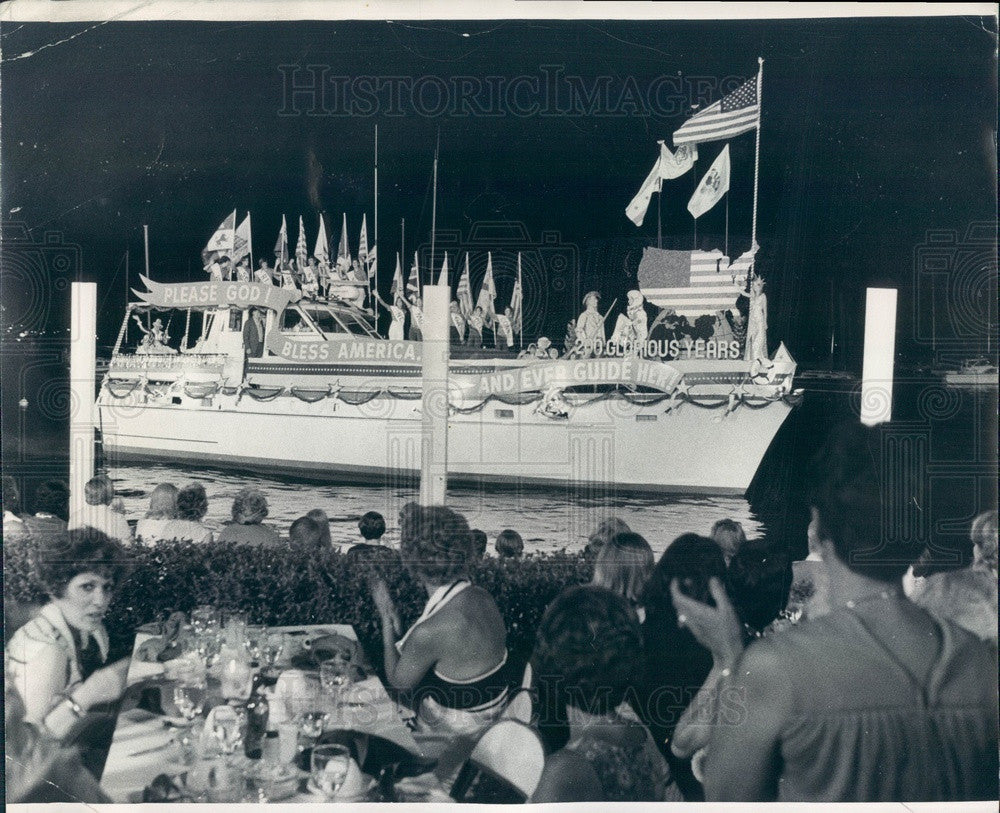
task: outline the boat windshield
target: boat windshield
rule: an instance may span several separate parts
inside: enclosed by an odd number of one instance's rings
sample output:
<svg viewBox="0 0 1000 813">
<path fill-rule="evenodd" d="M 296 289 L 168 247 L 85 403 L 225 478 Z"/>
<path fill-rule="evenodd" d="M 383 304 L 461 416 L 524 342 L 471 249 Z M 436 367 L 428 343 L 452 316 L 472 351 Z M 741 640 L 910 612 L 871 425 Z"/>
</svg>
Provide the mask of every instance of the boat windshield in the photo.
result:
<svg viewBox="0 0 1000 813">
<path fill-rule="evenodd" d="M 335 313 L 331 309 L 318 306 L 305 309 L 308 315 L 325 335 L 348 334 L 359 335 L 374 338 L 375 335 L 369 326 L 362 320 L 348 312 L 342 311 Z"/>
</svg>

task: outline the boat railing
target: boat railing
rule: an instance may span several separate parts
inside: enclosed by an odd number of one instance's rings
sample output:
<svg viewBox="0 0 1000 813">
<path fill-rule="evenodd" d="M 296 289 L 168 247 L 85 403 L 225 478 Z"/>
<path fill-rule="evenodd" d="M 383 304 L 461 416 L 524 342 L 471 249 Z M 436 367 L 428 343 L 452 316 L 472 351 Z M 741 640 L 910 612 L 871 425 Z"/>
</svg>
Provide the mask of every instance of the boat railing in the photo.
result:
<svg viewBox="0 0 1000 813">
<path fill-rule="evenodd" d="M 218 353 L 134 353 L 130 354 L 120 353 L 111 358 L 108 368 L 110 374 L 121 372 L 178 372 L 183 371 L 220 372 L 229 359 L 228 354 Z"/>
</svg>

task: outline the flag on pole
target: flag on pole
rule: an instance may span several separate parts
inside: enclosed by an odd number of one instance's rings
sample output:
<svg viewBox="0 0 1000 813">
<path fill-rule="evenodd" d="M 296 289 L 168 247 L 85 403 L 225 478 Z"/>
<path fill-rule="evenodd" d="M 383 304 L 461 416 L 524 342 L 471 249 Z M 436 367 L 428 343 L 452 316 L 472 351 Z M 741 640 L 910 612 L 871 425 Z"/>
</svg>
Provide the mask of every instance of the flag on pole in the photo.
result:
<svg viewBox="0 0 1000 813">
<path fill-rule="evenodd" d="M 517 276 L 511 297 L 510 306 L 512 311 L 511 320 L 512 327 L 514 332 L 520 335 L 522 332 L 523 310 L 523 293 L 522 280 L 521 255 L 519 251 L 518 258 Z"/>
<path fill-rule="evenodd" d="M 493 273 L 491 252 L 488 252 L 488 260 L 486 272 L 480 290 L 477 301 L 477 307 L 481 307 L 486 315 L 495 316 L 495 308 L 496 290 L 493 277 Z"/>
<path fill-rule="evenodd" d="M 638 192 L 626 208 L 626 215 L 637 226 L 641 227 L 653 193 L 661 191 L 661 180 L 678 178 L 692 168 L 697 158 L 697 147 L 693 145 L 679 147 L 676 153 L 671 153 L 663 140 L 659 140 L 660 155 Z"/>
<path fill-rule="evenodd" d="M 377 262 L 377 244 L 372 246 L 372 247 L 368 255 L 368 267 L 367 271 L 369 280 L 376 276 Z"/>
<path fill-rule="evenodd" d="M 216 231 L 211 237 L 207 243 L 204 252 L 209 253 L 214 252 L 232 257 L 236 238 L 236 210 L 234 210 L 220 225 Z"/>
<path fill-rule="evenodd" d="M 723 149 L 701 181 L 692 196 L 687 207 L 693 217 L 697 218 L 711 209 L 729 191 L 730 169 L 729 144 L 726 144 Z"/>
<path fill-rule="evenodd" d="M 457 298 L 461 314 L 467 319 L 473 310 L 473 305 L 469 264 L 469 258 L 467 252 L 464 269 L 460 277 L 457 289 Z"/>
<path fill-rule="evenodd" d="M 366 265 L 368 258 L 368 243 L 366 219 L 366 214 L 363 214 L 363 218 L 359 241 L 359 253 L 358 258 L 362 265 Z"/>
<path fill-rule="evenodd" d="M 397 251 L 396 258 L 396 265 L 393 280 L 390 291 L 390 297 L 394 305 L 397 298 L 403 298 L 403 282 L 401 260 L 399 253 Z"/>
<path fill-rule="evenodd" d="M 276 260 L 279 266 L 287 264 L 289 257 L 289 251 L 287 225 L 285 216 L 283 214 L 281 228 L 274 249 Z"/>
<path fill-rule="evenodd" d="M 691 117 L 673 135 L 673 142 L 676 147 L 682 144 L 709 142 L 728 139 L 739 135 L 759 126 L 760 116 L 760 105 L 759 92 L 760 70 L 756 76 L 748 80 L 736 90 Z"/>
<path fill-rule="evenodd" d="M 445 252 L 445 256 L 439 276 L 437 285 L 442 286 L 450 287 L 448 269 L 448 263 L 447 252 Z"/>
<path fill-rule="evenodd" d="M 308 255 L 303 218 L 300 214 L 299 229 L 295 254 L 297 268 L 300 270 L 306 266 Z"/>
<path fill-rule="evenodd" d="M 349 270 L 351 265 L 351 261 L 347 231 L 346 212 L 343 216 L 341 236 L 338 250 L 337 263 L 338 269 Z"/>
<path fill-rule="evenodd" d="M 319 216 L 319 229 L 314 251 L 314 255 L 321 266 L 328 266 L 329 262 L 329 247 L 326 229 L 322 212 Z"/>
<path fill-rule="evenodd" d="M 406 287 L 407 298 L 411 299 L 415 296 L 420 296 L 421 290 L 418 263 L 417 252 L 414 252 L 414 258 L 413 263 Z"/>
<path fill-rule="evenodd" d="M 234 237 L 234 245 L 232 255 L 232 260 L 236 263 L 244 257 L 250 256 L 251 251 L 251 224 L 249 212 L 246 217 L 242 222 L 235 230 Z"/>
</svg>

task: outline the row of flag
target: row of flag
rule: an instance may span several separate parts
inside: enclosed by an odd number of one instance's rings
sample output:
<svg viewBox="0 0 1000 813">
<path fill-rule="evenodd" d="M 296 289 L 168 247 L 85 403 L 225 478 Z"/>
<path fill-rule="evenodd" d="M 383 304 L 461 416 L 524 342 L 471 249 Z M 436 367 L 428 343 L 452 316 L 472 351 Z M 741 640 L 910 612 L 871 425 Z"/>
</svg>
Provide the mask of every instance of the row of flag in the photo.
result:
<svg viewBox="0 0 1000 813">
<path fill-rule="evenodd" d="M 761 74 L 760 69 L 757 75 L 743 83 L 739 88 L 688 119 L 672 136 L 676 152 L 671 152 L 663 140 L 659 141 L 660 155 L 639 191 L 626 208 L 626 214 L 637 227 L 642 225 L 653 193 L 662 191 L 662 181 L 677 178 L 693 168 L 698 157 L 697 144 L 728 139 L 760 127 L 760 86 Z M 728 143 L 701 180 L 686 207 L 695 219 L 712 209 L 729 190 L 730 170 L 730 157 Z"/>
<path fill-rule="evenodd" d="M 207 243 L 202 255 L 207 270 L 212 261 L 226 255 L 235 263 L 252 254 L 250 213 L 237 227 L 235 209 L 220 225 Z M 377 256 L 377 245 L 372 245 L 369 250 L 366 215 L 363 216 L 359 241 L 358 258 L 361 267 L 358 273 L 360 281 L 367 281 L 375 275 Z M 329 246 L 324 218 L 320 213 L 318 233 L 313 254 L 321 266 L 328 266 L 330 262 Z M 336 268 L 347 271 L 353 266 L 348 239 L 346 214 L 345 212 L 336 262 Z M 284 215 L 274 251 L 277 262 L 282 265 L 290 260 L 287 222 Z M 300 215 L 298 238 L 296 243 L 295 256 L 298 267 L 302 269 L 306 264 L 309 256 L 303 219 Z"/>
<path fill-rule="evenodd" d="M 481 284 L 475 306 L 480 307 L 488 318 L 493 319 L 497 314 L 496 307 L 497 291 L 494 279 L 492 261 L 492 253 L 488 252 L 486 273 Z M 474 310 L 468 252 L 466 253 L 463 271 L 459 278 L 456 293 L 456 299 L 460 312 L 467 320 Z M 521 256 L 518 252 L 517 265 L 517 274 L 509 305 L 512 311 L 511 322 L 515 332 L 521 334 L 523 315 L 523 292 Z M 421 286 L 417 252 L 414 252 L 413 262 L 405 286 L 406 297 L 410 299 L 421 296 Z M 403 296 L 403 275 L 401 258 L 397 252 L 395 271 L 391 288 L 392 301 Z M 437 282 L 439 286 L 450 286 L 447 252 Z"/>
</svg>

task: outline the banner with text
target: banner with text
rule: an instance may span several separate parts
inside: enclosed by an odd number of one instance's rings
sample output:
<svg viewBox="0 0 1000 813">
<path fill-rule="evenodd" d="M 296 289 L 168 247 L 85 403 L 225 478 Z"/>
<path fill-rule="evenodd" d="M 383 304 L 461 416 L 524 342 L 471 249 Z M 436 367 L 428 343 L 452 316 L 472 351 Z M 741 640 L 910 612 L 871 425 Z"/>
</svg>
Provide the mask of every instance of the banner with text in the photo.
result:
<svg viewBox="0 0 1000 813">
<path fill-rule="evenodd" d="M 159 308 L 215 307 L 227 306 L 243 309 L 254 306 L 268 308 L 280 313 L 289 303 L 299 299 L 299 293 L 271 285 L 251 282 L 228 282 L 214 281 L 168 284 L 154 282 L 141 275 L 141 280 L 149 290 L 145 292 L 133 291 L 135 295 L 147 303 Z"/>
<path fill-rule="evenodd" d="M 421 343 L 412 341 L 372 339 L 356 336 L 350 338 L 325 340 L 297 339 L 272 330 L 268 335 L 266 345 L 271 352 L 284 359 L 305 363 L 327 363 L 361 361 L 391 361 L 415 364 L 421 362 Z"/>
<path fill-rule="evenodd" d="M 526 367 L 473 376 L 453 375 L 464 397 L 484 397 L 492 395 L 513 395 L 518 393 L 570 387 L 607 385 L 640 386 L 671 393 L 682 378 L 682 373 L 667 364 L 635 358 L 623 359 L 610 359 L 600 358 L 585 360 L 562 360 L 530 365 Z"/>
</svg>

